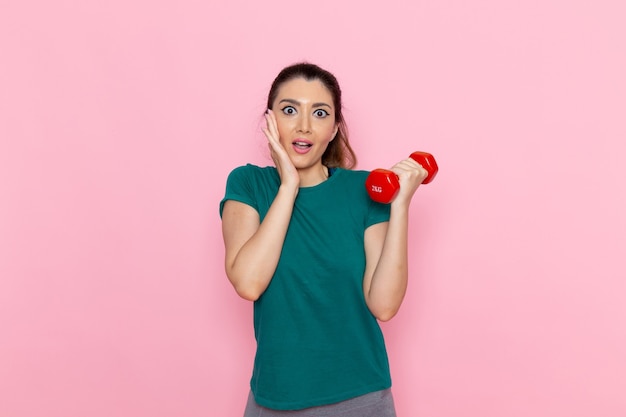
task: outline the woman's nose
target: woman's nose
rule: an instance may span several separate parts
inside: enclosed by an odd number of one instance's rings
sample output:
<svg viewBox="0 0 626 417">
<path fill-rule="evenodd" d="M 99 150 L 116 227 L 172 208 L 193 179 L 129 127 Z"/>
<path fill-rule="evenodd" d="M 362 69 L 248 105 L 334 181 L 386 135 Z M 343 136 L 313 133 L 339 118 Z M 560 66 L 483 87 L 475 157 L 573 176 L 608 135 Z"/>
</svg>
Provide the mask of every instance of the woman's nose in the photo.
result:
<svg viewBox="0 0 626 417">
<path fill-rule="evenodd" d="M 298 123 L 298 131 L 301 132 L 306 133 L 310 133 L 311 125 L 310 119 L 308 115 L 303 115 L 299 118 Z"/>
</svg>

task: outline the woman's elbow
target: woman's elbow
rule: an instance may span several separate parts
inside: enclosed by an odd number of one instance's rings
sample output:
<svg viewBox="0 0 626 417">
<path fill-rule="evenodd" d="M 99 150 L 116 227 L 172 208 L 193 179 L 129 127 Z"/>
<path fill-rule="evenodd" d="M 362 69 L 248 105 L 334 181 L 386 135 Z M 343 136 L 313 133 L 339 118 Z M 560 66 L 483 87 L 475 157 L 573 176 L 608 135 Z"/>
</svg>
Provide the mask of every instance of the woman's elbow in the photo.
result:
<svg viewBox="0 0 626 417">
<path fill-rule="evenodd" d="M 386 322 L 392 319 L 397 313 L 399 309 L 399 306 L 387 305 L 375 305 L 373 302 L 368 303 L 368 307 L 373 316 L 379 321 Z"/>
<path fill-rule="evenodd" d="M 255 301 L 259 298 L 261 294 L 257 292 L 253 291 L 252 291 L 248 288 L 243 288 L 235 287 L 235 290 L 238 295 L 245 300 L 254 302 Z"/>
<path fill-rule="evenodd" d="M 238 296 L 246 300 L 251 301 L 255 301 L 261 296 L 261 292 L 257 290 L 251 281 L 246 279 L 239 272 L 234 270 L 233 266 L 226 265 L 226 273 L 227 277 L 234 289 Z"/>
<path fill-rule="evenodd" d="M 238 282 L 231 280 L 231 284 L 232 284 L 237 294 L 242 298 L 249 301 L 255 301 L 262 295 L 263 291 L 253 284 L 249 283 Z"/>
<path fill-rule="evenodd" d="M 374 315 L 378 321 L 385 322 L 390 321 L 397 314 L 397 310 L 393 309 L 395 310 L 385 310 L 380 312 L 374 313 Z"/>
</svg>

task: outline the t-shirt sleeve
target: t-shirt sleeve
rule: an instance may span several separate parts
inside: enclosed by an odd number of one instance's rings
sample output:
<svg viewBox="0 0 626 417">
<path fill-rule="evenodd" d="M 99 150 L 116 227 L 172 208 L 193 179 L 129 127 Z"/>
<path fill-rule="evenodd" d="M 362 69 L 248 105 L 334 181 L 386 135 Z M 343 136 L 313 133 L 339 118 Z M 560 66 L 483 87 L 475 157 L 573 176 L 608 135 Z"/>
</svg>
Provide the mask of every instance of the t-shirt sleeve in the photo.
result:
<svg viewBox="0 0 626 417">
<path fill-rule="evenodd" d="M 224 205 L 226 201 L 231 200 L 237 201 L 248 205 L 259 211 L 254 196 L 254 188 L 252 167 L 248 165 L 245 166 L 241 166 L 232 170 L 227 179 L 225 194 L 224 198 L 220 201 L 219 210 L 220 217 L 222 216 Z"/>
<path fill-rule="evenodd" d="M 365 226 L 367 228 L 375 224 L 383 222 L 389 221 L 390 215 L 390 205 L 376 202 L 370 199 L 369 204 L 369 208 Z"/>
</svg>

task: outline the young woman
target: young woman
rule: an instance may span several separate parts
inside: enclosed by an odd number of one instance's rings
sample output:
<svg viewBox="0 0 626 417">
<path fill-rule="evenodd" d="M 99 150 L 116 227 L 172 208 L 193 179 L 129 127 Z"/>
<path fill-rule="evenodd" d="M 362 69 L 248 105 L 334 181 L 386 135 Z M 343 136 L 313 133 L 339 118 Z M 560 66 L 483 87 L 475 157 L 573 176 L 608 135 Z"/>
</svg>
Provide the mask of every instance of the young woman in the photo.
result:
<svg viewBox="0 0 626 417">
<path fill-rule="evenodd" d="M 261 167 L 249 164 L 235 168 L 228 177 L 224 199 L 220 203 L 225 249 L 225 267 L 228 278 L 239 296 L 254 302 L 254 327 L 257 347 L 251 381 L 251 389 L 244 417 L 298 416 L 395 417 L 387 353 L 378 320 L 387 321 L 397 313 L 406 291 L 408 275 L 407 234 L 410 199 L 427 175 L 426 170 L 411 158 L 402 160 L 390 169 L 399 176 L 400 192 L 390 204 L 379 204 L 370 199 L 364 186 L 368 171 L 353 170 L 356 159 L 348 140 L 347 129 L 342 114 L 341 89 L 333 74 L 311 63 L 299 63 L 283 69 L 274 81 L 268 95 L 265 133 L 275 166 Z"/>
</svg>

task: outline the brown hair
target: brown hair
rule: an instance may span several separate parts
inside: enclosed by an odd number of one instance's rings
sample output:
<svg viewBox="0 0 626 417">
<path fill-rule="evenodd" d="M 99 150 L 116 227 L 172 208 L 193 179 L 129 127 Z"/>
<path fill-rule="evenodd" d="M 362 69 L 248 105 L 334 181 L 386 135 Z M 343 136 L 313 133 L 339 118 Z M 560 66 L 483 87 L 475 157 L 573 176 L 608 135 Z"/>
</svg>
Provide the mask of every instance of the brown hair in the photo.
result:
<svg viewBox="0 0 626 417">
<path fill-rule="evenodd" d="M 356 156 L 350 145 L 348 138 L 348 130 L 342 112 L 341 90 L 338 81 L 334 75 L 316 65 L 306 62 L 301 62 L 283 68 L 274 80 L 269 91 L 267 103 L 267 108 L 270 109 L 278 94 L 278 90 L 282 84 L 296 78 L 303 78 L 308 81 L 314 80 L 318 80 L 328 89 L 332 96 L 335 110 L 335 122 L 337 123 L 338 129 L 335 139 L 330 142 L 322 157 L 322 163 L 328 167 L 340 167 L 349 169 L 355 167 L 357 162 Z"/>
</svg>

